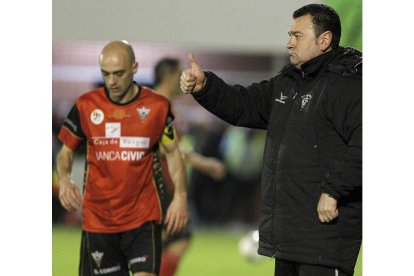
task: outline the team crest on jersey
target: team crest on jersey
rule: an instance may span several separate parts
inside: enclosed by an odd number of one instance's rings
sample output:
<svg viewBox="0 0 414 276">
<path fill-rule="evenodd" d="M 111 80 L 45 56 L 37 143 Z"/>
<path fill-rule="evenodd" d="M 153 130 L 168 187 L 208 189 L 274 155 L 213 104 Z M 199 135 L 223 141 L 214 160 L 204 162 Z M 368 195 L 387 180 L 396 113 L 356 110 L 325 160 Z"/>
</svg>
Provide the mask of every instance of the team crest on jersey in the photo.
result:
<svg viewBox="0 0 414 276">
<path fill-rule="evenodd" d="M 301 95 L 302 100 L 301 105 L 301 110 L 303 110 L 303 109 L 307 103 L 311 100 L 312 96 L 313 95 L 307 94 L 302 96 Z"/>
<path fill-rule="evenodd" d="M 99 109 L 96 109 L 92 111 L 90 115 L 90 118 L 93 124 L 98 125 L 102 123 L 104 119 L 104 115 L 103 111 Z"/>
<path fill-rule="evenodd" d="M 98 267 L 98 269 L 101 265 L 104 253 L 105 252 L 94 251 L 96 252 L 92 252 L 91 255 L 95 262 Z"/>
<path fill-rule="evenodd" d="M 140 107 L 142 108 L 137 108 L 137 111 L 139 115 L 142 122 L 143 122 L 147 119 L 149 114 L 151 110 L 150 109 L 145 107 Z"/>
</svg>

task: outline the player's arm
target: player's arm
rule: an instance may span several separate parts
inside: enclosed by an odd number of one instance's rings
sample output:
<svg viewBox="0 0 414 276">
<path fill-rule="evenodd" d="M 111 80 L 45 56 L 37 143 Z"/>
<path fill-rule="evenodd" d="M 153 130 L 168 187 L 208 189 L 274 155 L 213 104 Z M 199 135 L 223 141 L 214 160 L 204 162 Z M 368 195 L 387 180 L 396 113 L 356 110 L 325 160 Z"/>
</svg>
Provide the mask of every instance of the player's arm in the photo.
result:
<svg viewBox="0 0 414 276">
<path fill-rule="evenodd" d="M 73 150 L 64 144 L 63 145 L 57 156 L 57 161 L 56 165 L 59 181 L 59 198 L 62 205 L 66 210 L 71 211 L 76 211 L 80 207 L 81 201 L 81 197 L 79 189 L 74 183 L 70 177 L 71 172 L 74 158 L 74 150 Z"/>
<path fill-rule="evenodd" d="M 225 178 L 226 172 L 225 166 L 222 161 L 216 158 L 211 157 L 207 157 L 191 150 L 186 151 L 182 150 L 185 161 L 194 168 L 204 173 L 212 178 L 216 180 L 221 180 Z"/>
<path fill-rule="evenodd" d="M 167 232 L 172 233 L 178 232 L 184 228 L 188 221 L 187 200 L 186 177 L 184 163 L 182 159 L 181 154 L 176 138 L 174 126 L 170 124 L 165 128 L 163 136 L 160 143 L 161 147 L 165 153 L 168 164 L 169 172 L 170 175 L 174 184 L 174 193 L 172 201 L 168 207 L 166 216 Z"/>
<path fill-rule="evenodd" d="M 80 206 L 81 202 L 81 198 L 79 189 L 70 178 L 76 148 L 84 141 L 85 137 L 80 121 L 80 113 L 76 104 L 75 104 L 70 111 L 63 123 L 63 125 L 59 133 L 58 137 L 63 144 L 57 156 L 56 167 L 59 180 L 59 198 L 62 205 L 67 211 L 76 211 Z"/>
</svg>

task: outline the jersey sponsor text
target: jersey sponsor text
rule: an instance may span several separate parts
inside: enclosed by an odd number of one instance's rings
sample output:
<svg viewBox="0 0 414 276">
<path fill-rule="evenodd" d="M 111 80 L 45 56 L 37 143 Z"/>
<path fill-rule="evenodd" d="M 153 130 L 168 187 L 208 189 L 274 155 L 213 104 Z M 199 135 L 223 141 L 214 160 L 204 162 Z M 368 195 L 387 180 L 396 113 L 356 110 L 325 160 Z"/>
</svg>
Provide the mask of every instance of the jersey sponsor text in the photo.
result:
<svg viewBox="0 0 414 276">
<path fill-rule="evenodd" d="M 97 151 L 96 154 L 96 159 L 99 161 L 137 161 L 142 159 L 146 152 L 142 151 Z"/>
<path fill-rule="evenodd" d="M 108 274 L 122 270 L 121 269 L 121 267 L 118 263 L 118 265 L 111 267 L 106 268 L 94 269 L 94 274 L 97 275 L 103 275 Z"/>
</svg>

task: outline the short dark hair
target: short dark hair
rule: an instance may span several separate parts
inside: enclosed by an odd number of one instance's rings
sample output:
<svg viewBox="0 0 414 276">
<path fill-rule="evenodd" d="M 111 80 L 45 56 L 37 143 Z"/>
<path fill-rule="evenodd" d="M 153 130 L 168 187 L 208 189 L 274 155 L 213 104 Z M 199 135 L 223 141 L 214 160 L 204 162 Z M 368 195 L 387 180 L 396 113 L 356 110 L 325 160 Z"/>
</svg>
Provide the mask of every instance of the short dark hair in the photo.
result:
<svg viewBox="0 0 414 276">
<path fill-rule="evenodd" d="M 293 12 L 293 19 L 303 16 L 308 14 L 312 16 L 315 32 L 316 37 L 327 31 L 331 31 L 333 38 L 332 36 L 331 48 L 336 49 L 339 45 L 341 34 L 341 25 L 339 16 L 337 12 L 332 8 L 326 5 L 322 4 L 310 4 L 302 7 Z"/>
<path fill-rule="evenodd" d="M 178 59 L 172 58 L 163 58 L 156 64 L 154 72 L 155 77 L 154 86 L 156 86 L 161 82 L 166 73 L 171 73 L 178 69 L 180 65 L 180 61 Z"/>
</svg>

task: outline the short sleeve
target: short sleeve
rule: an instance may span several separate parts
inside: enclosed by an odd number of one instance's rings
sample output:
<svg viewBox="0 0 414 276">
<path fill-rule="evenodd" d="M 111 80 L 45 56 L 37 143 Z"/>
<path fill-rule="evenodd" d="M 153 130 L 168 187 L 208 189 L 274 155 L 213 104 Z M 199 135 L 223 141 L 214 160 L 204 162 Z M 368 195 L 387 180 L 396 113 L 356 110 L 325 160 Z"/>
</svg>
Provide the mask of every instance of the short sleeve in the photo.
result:
<svg viewBox="0 0 414 276">
<path fill-rule="evenodd" d="M 81 127 L 79 111 L 75 103 L 69 113 L 65 119 L 61 128 L 58 136 L 59 140 L 71 149 L 75 149 L 84 141 L 85 137 L 84 133 Z"/>
</svg>

